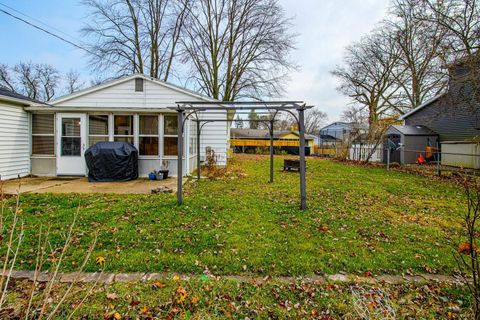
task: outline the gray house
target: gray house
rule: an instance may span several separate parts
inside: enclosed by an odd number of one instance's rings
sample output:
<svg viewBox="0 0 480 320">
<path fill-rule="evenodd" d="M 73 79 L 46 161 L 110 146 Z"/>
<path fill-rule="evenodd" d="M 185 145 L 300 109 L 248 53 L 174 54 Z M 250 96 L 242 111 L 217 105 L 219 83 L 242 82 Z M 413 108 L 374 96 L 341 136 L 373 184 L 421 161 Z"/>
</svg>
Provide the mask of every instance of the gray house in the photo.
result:
<svg viewBox="0 0 480 320">
<path fill-rule="evenodd" d="M 320 140 L 319 144 L 333 142 L 345 139 L 355 127 L 356 123 L 352 123 L 344 122 L 338 121 L 340 122 L 334 122 L 320 129 L 319 134 Z"/>
<path fill-rule="evenodd" d="M 479 93 L 473 94 L 472 88 L 476 87 L 472 85 L 471 68 L 471 64 L 467 65 L 464 60 L 450 66 L 450 77 L 448 91 L 427 101 L 400 118 L 403 122 L 405 128 L 413 128 L 420 126 L 429 129 L 431 134 L 438 135 L 442 154 L 441 161 L 442 165 L 456 166 L 468 168 L 480 169 L 480 104 L 475 98 Z M 416 144 L 417 150 L 425 150 L 429 145 L 422 130 L 418 136 L 418 141 L 424 140 L 424 144 Z M 387 134 L 392 133 L 396 129 L 392 127 Z M 416 136 L 414 128 L 410 137 Z M 404 160 L 413 161 L 409 157 Z M 476 72 L 478 73 L 478 66 Z"/>
</svg>

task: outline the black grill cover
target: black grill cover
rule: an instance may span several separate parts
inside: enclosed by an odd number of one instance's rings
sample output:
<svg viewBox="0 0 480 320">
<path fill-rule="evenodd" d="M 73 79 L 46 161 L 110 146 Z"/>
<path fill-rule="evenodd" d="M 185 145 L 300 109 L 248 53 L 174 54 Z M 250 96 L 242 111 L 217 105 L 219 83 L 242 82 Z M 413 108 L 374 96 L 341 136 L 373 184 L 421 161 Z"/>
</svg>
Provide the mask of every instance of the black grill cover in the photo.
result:
<svg viewBox="0 0 480 320">
<path fill-rule="evenodd" d="M 88 178 L 90 182 L 103 182 L 126 181 L 133 180 L 138 178 L 138 150 L 132 145 L 125 142 L 99 142 L 86 150 L 85 154 L 85 158 L 89 171 Z"/>
</svg>

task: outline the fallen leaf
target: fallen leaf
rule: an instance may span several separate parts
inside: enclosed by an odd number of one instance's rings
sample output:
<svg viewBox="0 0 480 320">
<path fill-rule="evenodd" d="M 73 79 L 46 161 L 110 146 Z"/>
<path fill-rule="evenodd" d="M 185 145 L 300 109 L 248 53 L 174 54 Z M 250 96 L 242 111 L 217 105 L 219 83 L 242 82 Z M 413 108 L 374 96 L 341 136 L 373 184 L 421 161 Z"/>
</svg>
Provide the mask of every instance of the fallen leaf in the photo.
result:
<svg viewBox="0 0 480 320">
<path fill-rule="evenodd" d="M 130 306 L 136 306 L 140 304 L 140 301 L 139 300 L 135 300 L 133 297 L 130 303 Z"/>
<path fill-rule="evenodd" d="M 194 306 L 195 305 L 199 302 L 200 298 L 198 297 L 192 297 L 191 302 Z"/>
<path fill-rule="evenodd" d="M 458 248 L 458 252 L 463 254 L 468 255 L 470 254 L 472 249 L 470 243 L 466 242 L 462 242 L 464 243 L 460 243 Z"/>
<path fill-rule="evenodd" d="M 104 265 L 106 261 L 106 259 L 104 257 L 100 256 L 99 256 L 95 258 L 96 263 L 99 265 Z"/>
<path fill-rule="evenodd" d="M 116 300 L 118 297 L 116 293 L 108 293 L 106 296 L 108 300 Z"/>
<path fill-rule="evenodd" d="M 153 283 L 153 287 L 156 289 L 160 289 L 166 287 L 166 284 L 165 283 L 160 281 L 157 281 Z"/>
</svg>

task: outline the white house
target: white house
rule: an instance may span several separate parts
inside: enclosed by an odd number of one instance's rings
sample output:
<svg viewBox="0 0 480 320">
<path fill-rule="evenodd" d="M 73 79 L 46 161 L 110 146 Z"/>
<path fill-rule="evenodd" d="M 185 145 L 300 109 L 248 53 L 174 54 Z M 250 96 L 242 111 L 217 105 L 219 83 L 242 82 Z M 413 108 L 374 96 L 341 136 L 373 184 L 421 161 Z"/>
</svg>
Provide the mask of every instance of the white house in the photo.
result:
<svg viewBox="0 0 480 320">
<path fill-rule="evenodd" d="M 177 161 L 177 112 L 168 108 L 175 107 L 177 101 L 200 101 L 218 103 L 217 101 L 180 87 L 140 74 L 134 74 L 79 91 L 57 99 L 47 104 L 32 100 L 4 89 L 0 89 L 0 171 L 1 179 L 7 179 L 30 174 L 40 176 L 83 176 L 88 173 L 84 157 L 85 150 L 99 141 L 124 141 L 133 144 L 139 152 L 139 176 L 147 176 L 152 170 L 167 166 L 171 175 L 176 175 Z M 202 129 L 201 142 L 201 159 L 205 157 L 206 147 L 215 150 L 219 166 L 226 164 L 229 122 L 210 122 Z M 196 123 L 186 119 L 184 133 L 184 166 L 183 171 L 187 174 L 196 169 Z M 226 112 L 215 111 L 202 115 L 211 119 L 227 119 Z"/>
</svg>

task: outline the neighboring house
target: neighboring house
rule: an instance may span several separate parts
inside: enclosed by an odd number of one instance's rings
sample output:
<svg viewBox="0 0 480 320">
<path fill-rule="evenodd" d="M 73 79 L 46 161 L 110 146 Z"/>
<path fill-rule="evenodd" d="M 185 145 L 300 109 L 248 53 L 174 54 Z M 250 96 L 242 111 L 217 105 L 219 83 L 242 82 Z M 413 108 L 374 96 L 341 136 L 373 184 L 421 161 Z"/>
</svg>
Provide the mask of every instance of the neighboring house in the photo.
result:
<svg viewBox="0 0 480 320">
<path fill-rule="evenodd" d="M 248 129 L 232 128 L 230 131 L 230 146 L 233 147 L 236 152 L 246 152 L 255 150 L 258 147 L 270 147 L 270 134 L 268 130 L 254 129 Z M 273 143 L 275 148 L 286 151 L 292 154 L 298 154 L 300 142 L 298 131 L 274 131 L 273 138 Z M 309 134 L 305 134 L 306 148 L 306 154 L 309 155 L 315 144 L 315 136 Z"/>
<path fill-rule="evenodd" d="M 316 153 L 321 156 L 333 157 L 333 156 L 341 154 L 345 148 L 345 142 L 354 143 L 353 139 L 362 134 L 367 132 L 366 128 L 358 123 L 352 122 L 333 122 L 319 130 L 319 141 L 317 151 Z M 349 154 L 354 155 L 356 151 L 350 150 Z M 353 160 L 358 160 L 352 158 L 349 156 Z"/>
<path fill-rule="evenodd" d="M 350 133 L 355 127 L 356 123 L 340 122 L 334 122 L 320 129 L 319 133 L 320 141 L 319 145 L 326 142 L 321 136 L 325 137 L 330 141 L 327 141 L 331 143 L 332 137 L 334 141 L 343 140 L 348 137 Z"/>
<path fill-rule="evenodd" d="M 472 95 L 472 85 L 469 69 L 463 61 L 455 64 L 450 67 L 450 76 L 449 87 L 447 93 L 437 96 L 424 103 L 401 117 L 405 126 L 409 126 L 414 129 L 417 125 L 426 127 L 438 136 L 442 153 L 441 162 L 445 165 L 458 166 L 470 168 L 480 169 L 480 149 L 478 145 L 480 134 L 480 105 L 473 97 L 479 94 Z M 423 146 L 417 145 L 417 149 L 421 152 L 429 145 L 425 144 Z M 416 162 L 411 159 L 407 163 Z M 478 84 L 474 87 L 479 88 Z"/>
<path fill-rule="evenodd" d="M 352 122 L 334 122 L 324 127 L 319 130 L 320 144 L 327 142 L 331 142 L 333 137 L 333 141 L 341 141 L 349 138 L 353 131 L 355 135 L 365 133 L 367 132 L 367 128 L 363 125 L 358 123 Z"/>
<path fill-rule="evenodd" d="M 183 88 L 140 74 L 134 74 L 79 91 L 57 99 L 47 105 L 25 99 L 8 103 L 15 105 L 0 108 L 0 118 L 3 123 L 2 127 L 18 127 L 18 133 L 10 133 L 9 137 L 21 140 L 23 143 L 9 146 L 2 144 L 0 148 L 4 155 L 15 154 L 15 159 L 11 158 L 5 162 L 13 161 L 24 164 L 20 175 L 31 174 L 41 176 L 77 175 L 82 177 L 88 173 L 84 157 L 85 150 L 99 141 L 124 141 L 132 144 L 139 150 L 139 175 L 145 177 L 151 171 L 166 166 L 172 175 L 176 175 L 177 161 L 177 112 L 167 108 L 175 107 L 177 101 L 192 101 L 219 102 Z M 215 150 L 219 166 L 226 164 L 228 134 L 228 122 L 214 122 L 203 127 L 201 138 L 201 158 L 205 157 L 206 147 Z M 185 158 L 183 171 L 187 175 L 196 168 L 196 130 L 194 121 L 186 120 L 184 131 Z M 204 117 L 226 120 L 226 112 L 205 112 Z M 1 170 L 2 178 L 13 178 L 14 174 L 3 175 Z M 3 100 L 8 99 L 8 94 L 0 94 Z M 9 116 L 12 112 L 18 114 L 16 117 Z"/>
</svg>

